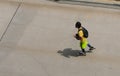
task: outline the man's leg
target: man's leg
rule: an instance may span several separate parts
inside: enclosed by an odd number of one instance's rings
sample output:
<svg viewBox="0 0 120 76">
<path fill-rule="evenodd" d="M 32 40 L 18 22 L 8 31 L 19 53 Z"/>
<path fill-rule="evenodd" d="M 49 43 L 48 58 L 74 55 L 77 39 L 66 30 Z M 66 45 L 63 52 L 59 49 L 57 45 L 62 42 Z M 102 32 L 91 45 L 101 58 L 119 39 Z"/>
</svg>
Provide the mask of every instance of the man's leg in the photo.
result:
<svg viewBox="0 0 120 76">
<path fill-rule="evenodd" d="M 89 50 L 94 50 L 95 48 L 88 43 L 87 45 L 89 48 Z"/>
<path fill-rule="evenodd" d="M 80 42 L 80 46 L 82 50 L 84 56 L 86 56 L 86 52 L 85 49 L 87 46 L 87 42 Z"/>
</svg>

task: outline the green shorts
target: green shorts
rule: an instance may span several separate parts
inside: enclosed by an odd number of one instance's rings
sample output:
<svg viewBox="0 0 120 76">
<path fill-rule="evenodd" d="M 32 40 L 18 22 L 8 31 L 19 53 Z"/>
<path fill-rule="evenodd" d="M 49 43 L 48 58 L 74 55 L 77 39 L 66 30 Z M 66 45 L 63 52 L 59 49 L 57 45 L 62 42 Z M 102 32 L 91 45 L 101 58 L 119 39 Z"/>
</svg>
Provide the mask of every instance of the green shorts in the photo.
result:
<svg viewBox="0 0 120 76">
<path fill-rule="evenodd" d="M 81 49 L 85 49 L 87 46 L 88 42 L 86 41 L 82 42 L 80 42 L 80 45 Z"/>
</svg>

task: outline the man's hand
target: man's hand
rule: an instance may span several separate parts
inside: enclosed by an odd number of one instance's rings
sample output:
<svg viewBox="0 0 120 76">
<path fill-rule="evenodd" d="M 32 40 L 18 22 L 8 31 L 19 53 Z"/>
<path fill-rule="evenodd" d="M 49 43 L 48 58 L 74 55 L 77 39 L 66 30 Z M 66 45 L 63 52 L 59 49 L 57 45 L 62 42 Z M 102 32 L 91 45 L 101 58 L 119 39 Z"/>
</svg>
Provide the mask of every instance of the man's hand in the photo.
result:
<svg viewBox="0 0 120 76">
<path fill-rule="evenodd" d="M 75 34 L 74 37 L 78 40 L 80 40 L 81 39 L 78 34 Z"/>
</svg>

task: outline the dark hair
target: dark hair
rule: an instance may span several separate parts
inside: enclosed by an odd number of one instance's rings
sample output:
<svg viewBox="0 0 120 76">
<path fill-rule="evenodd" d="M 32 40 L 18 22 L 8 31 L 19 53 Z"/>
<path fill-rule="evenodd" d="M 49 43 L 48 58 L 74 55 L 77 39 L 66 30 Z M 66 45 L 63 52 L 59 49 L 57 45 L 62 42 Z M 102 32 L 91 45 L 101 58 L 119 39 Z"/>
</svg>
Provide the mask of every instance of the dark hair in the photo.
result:
<svg viewBox="0 0 120 76">
<path fill-rule="evenodd" d="M 76 22 L 75 26 L 76 28 L 80 28 L 81 27 L 81 23 L 79 21 L 77 22 Z"/>
</svg>

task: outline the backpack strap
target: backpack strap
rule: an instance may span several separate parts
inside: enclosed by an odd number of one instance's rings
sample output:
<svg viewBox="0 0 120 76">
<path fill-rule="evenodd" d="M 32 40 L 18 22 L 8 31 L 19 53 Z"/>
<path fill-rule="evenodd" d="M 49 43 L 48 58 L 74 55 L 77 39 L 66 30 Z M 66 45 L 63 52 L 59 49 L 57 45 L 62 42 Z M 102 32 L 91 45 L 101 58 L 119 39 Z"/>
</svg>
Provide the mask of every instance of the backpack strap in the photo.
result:
<svg viewBox="0 0 120 76">
<path fill-rule="evenodd" d="M 78 28 L 78 32 L 82 30 L 83 31 L 82 27 L 83 28 L 82 26 L 79 30 Z"/>
</svg>

